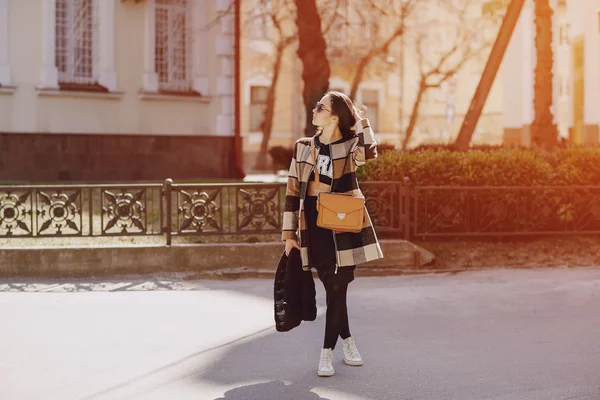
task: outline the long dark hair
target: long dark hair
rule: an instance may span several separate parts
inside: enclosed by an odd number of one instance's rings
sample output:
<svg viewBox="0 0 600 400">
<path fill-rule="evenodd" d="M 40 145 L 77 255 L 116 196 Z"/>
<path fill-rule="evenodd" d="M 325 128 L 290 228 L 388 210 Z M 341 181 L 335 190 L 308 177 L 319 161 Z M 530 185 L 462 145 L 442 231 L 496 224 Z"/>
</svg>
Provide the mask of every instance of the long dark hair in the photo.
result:
<svg viewBox="0 0 600 400">
<path fill-rule="evenodd" d="M 359 109 L 348 96 L 341 92 L 335 91 L 331 91 L 327 93 L 329 95 L 331 103 L 331 113 L 339 118 L 338 125 L 343 137 L 347 139 L 356 135 L 356 134 L 352 129 L 357 121 L 357 117 L 361 118 L 364 114 L 364 109 Z M 354 112 L 355 108 L 360 114 L 360 115 L 355 116 Z M 320 130 L 317 134 L 321 134 Z"/>
</svg>

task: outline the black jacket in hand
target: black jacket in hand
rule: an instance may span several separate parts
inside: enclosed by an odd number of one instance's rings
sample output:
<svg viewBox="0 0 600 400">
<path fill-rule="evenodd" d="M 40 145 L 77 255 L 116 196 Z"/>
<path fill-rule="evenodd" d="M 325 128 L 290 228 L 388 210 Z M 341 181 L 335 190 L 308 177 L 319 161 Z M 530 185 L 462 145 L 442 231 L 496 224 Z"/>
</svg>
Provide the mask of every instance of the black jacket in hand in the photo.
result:
<svg viewBox="0 0 600 400">
<path fill-rule="evenodd" d="M 312 272 L 303 270 L 299 249 L 293 248 L 290 252 L 289 258 L 284 252 L 281 257 L 276 271 L 274 285 L 274 314 L 277 331 L 283 332 L 288 331 L 299 325 L 303 321 L 315 321 L 317 312 L 316 307 L 316 296 L 315 285 Z"/>
</svg>

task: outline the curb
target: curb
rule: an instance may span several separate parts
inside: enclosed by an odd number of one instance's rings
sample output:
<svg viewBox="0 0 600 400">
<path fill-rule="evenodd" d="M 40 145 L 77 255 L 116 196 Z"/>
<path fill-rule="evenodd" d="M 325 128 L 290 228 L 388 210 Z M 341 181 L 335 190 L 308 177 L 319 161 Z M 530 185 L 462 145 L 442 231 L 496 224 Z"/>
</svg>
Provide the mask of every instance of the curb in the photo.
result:
<svg viewBox="0 0 600 400">
<path fill-rule="evenodd" d="M 256 243 L 189 244 L 169 246 L 160 245 L 93 247 L 28 247 L 0 248 L 0 278 L 28 277 L 43 278 L 78 278 L 116 276 L 130 274 L 160 274 L 183 273 L 212 278 L 227 277 L 246 277 L 273 276 L 284 248 L 283 242 Z M 364 264 L 358 268 L 362 272 L 374 275 L 391 274 L 393 270 L 418 270 L 432 263 L 435 258 L 433 253 L 405 240 L 381 240 L 380 242 L 385 258 Z"/>
</svg>

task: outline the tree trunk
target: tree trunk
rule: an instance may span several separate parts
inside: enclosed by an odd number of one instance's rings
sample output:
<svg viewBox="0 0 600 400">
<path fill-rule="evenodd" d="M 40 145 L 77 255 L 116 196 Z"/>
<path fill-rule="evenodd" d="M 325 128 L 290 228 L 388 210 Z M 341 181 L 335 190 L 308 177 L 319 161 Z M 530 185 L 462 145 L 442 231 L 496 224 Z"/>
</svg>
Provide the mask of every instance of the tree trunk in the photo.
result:
<svg viewBox="0 0 600 400">
<path fill-rule="evenodd" d="M 536 36 L 535 41 L 537 60 L 537 64 L 535 69 L 534 100 L 534 109 L 535 115 L 532 127 L 532 144 L 548 150 L 555 148 L 557 144 L 557 131 L 556 127 L 553 123 L 553 116 L 551 110 L 553 98 L 552 82 L 553 76 L 552 70 L 553 66 L 552 37 L 552 16 L 553 12 L 549 5 L 549 0 L 535 0 L 535 14 Z"/>
<path fill-rule="evenodd" d="M 303 92 L 303 97 L 306 113 L 306 124 L 304 132 L 306 136 L 312 136 L 316 132 L 316 128 L 312 123 L 312 111 L 315 105 L 328 90 L 330 74 L 330 67 L 326 53 L 326 43 L 323 37 L 321 25 L 321 19 L 316 4 L 316 0 L 294 0 L 297 9 L 296 16 L 296 23 L 298 32 L 299 44 L 297 53 L 302 62 L 303 66 L 302 78 L 304 83 Z"/>
<path fill-rule="evenodd" d="M 281 42 L 276 49 L 275 61 L 273 65 L 273 78 L 267 94 L 266 107 L 263 121 L 261 125 L 262 135 L 262 140 L 255 167 L 258 170 L 263 170 L 267 169 L 268 161 L 268 145 L 272 131 L 273 120 L 274 116 L 274 108 L 276 97 L 276 89 L 280 73 L 281 65 L 284 51 L 287 46 Z"/>
<path fill-rule="evenodd" d="M 417 122 L 419 114 L 420 104 L 422 100 L 423 95 L 428 88 L 425 82 L 425 78 L 422 78 L 419 86 L 419 90 L 413 106 L 408 126 L 406 130 L 404 139 L 402 145 L 402 150 L 406 150 Z"/>
</svg>

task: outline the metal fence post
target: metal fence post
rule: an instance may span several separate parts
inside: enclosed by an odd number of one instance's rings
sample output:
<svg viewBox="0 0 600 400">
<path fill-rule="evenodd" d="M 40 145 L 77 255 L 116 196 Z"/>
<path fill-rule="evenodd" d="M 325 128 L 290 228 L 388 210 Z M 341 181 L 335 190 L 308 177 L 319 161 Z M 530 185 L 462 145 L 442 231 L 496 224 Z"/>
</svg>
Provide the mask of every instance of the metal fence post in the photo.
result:
<svg viewBox="0 0 600 400">
<path fill-rule="evenodd" d="M 172 188 L 173 180 L 169 178 L 165 180 L 163 193 L 166 198 L 166 227 L 163 228 L 166 230 L 166 242 L 167 246 L 171 246 L 172 240 Z"/>
<path fill-rule="evenodd" d="M 403 177 L 402 190 L 403 196 L 402 201 L 402 216 L 404 231 L 404 236 L 405 240 L 410 240 L 412 235 L 411 234 L 411 209 L 412 185 L 409 177 Z"/>
</svg>

